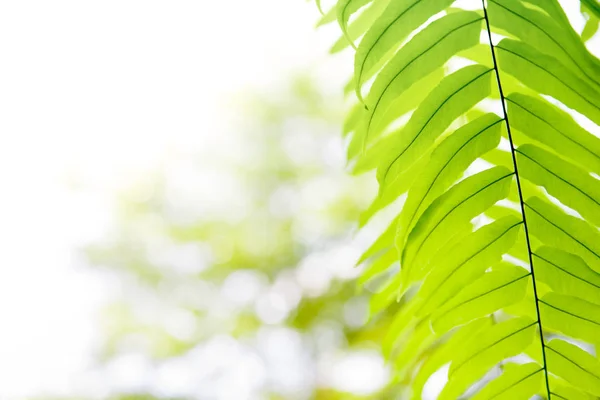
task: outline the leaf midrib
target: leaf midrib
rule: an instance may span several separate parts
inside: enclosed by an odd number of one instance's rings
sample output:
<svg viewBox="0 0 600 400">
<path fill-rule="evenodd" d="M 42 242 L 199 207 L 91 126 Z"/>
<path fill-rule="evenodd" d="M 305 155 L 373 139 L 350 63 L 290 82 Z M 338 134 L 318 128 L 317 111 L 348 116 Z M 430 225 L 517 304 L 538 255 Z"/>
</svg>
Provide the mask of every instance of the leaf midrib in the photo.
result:
<svg viewBox="0 0 600 400">
<path fill-rule="evenodd" d="M 544 372 L 546 391 L 549 399 L 551 397 L 550 392 L 549 373 L 545 350 L 545 344 L 540 312 L 535 274 L 530 236 L 525 211 L 525 204 L 518 170 L 518 166 L 514 142 L 512 136 L 508 113 L 498 65 L 496 58 L 495 47 L 492 40 L 492 35 L 489 18 L 485 4 L 485 0 L 481 1 L 488 35 L 488 39 L 494 67 L 498 89 L 511 150 L 511 154 L 518 192 L 522 219 L 523 223 L 531 275 L 532 275 L 532 286 L 535 303 L 537 322 L 539 329 L 541 351 L 543 364 L 541 368 Z"/>
</svg>

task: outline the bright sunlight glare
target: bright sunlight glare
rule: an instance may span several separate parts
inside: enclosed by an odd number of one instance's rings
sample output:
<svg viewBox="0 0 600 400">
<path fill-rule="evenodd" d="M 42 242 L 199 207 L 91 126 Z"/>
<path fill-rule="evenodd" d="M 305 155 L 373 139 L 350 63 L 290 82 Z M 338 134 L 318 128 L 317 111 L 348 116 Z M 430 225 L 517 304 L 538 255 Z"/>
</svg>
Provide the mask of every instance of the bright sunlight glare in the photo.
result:
<svg viewBox="0 0 600 400">
<path fill-rule="evenodd" d="M 0 51 L 6 60 L 0 67 L 0 127 L 4 144 L 0 148 L 0 176 L 2 191 L 0 236 L 3 242 L 0 272 L 0 398 L 15 398 L 43 391 L 67 393 L 78 385 L 75 373 L 88 365 L 96 336 L 95 311 L 119 287 L 117 282 L 107 282 L 83 268 L 73 249 L 100 235 L 111 219 L 110 194 L 152 170 L 166 158 L 193 151 L 217 158 L 214 152 L 228 153 L 227 136 L 234 116 L 229 109 L 227 97 L 246 87 L 262 89 L 285 79 L 287 71 L 311 68 L 318 59 L 326 57 L 327 40 L 313 29 L 316 12 L 312 5 L 301 2 L 283 2 L 278 0 L 214 2 L 183 1 L 173 2 L 139 0 L 91 2 L 61 0 L 57 1 L 4 2 L 0 8 Z M 333 90 L 343 77 L 329 64 L 329 85 Z M 81 186 L 87 190 L 74 195 L 70 188 Z"/>
</svg>

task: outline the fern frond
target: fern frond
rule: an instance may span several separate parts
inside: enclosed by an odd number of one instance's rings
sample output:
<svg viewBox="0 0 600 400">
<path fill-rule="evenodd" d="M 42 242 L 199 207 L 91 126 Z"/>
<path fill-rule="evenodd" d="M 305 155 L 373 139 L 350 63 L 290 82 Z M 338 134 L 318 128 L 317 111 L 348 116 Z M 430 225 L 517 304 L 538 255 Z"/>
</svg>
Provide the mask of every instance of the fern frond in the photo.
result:
<svg viewBox="0 0 600 400">
<path fill-rule="evenodd" d="M 380 185 L 378 196 L 360 219 L 363 226 L 378 212 L 404 197 L 403 206 L 360 260 L 368 264 L 358 282 L 384 281 L 371 300 L 373 319 L 382 311 L 395 313 L 382 346 L 394 367 L 395 382 L 409 388 L 412 399 L 421 399 L 423 387 L 434 373 L 449 364 L 447 381 L 438 398 L 528 399 L 535 395 L 560 399 L 592 398 L 600 395 L 600 363 L 594 355 L 600 345 L 600 140 L 596 134 L 600 120 L 600 62 L 585 46 L 586 35 L 575 32 L 558 0 L 486 0 L 469 10 L 457 8 L 453 0 L 339 0 L 335 10 L 343 33 L 334 50 L 355 45 L 354 77 L 348 87 L 355 90 L 358 101 L 345 122 L 344 134 L 348 136 L 348 158 L 353 174 L 374 170 Z M 582 0 L 582 8 L 591 17 L 599 18 L 597 1 Z"/>
</svg>

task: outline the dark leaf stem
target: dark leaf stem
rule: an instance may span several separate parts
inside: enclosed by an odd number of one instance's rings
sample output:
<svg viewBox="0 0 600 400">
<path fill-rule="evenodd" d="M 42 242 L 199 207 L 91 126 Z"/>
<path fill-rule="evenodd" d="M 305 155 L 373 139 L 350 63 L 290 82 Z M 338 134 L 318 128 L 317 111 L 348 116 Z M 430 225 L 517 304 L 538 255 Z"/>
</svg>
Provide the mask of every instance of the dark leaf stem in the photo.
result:
<svg viewBox="0 0 600 400">
<path fill-rule="evenodd" d="M 539 298 L 537 292 L 531 245 L 525 211 L 525 207 L 516 158 L 516 151 L 513 140 L 502 85 L 491 35 L 491 30 L 485 0 L 482 0 L 482 5 L 493 63 L 495 73 L 506 127 L 511 150 L 511 154 L 518 192 L 521 211 L 523 222 L 532 279 L 533 291 L 535 299 L 536 312 L 537 316 L 537 322 L 539 329 L 543 362 L 543 368 L 545 377 L 545 381 L 548 398 L 552 397 L 551 396 L 545 350 L 546 349 L 543 333 L 539 307 Z"/>
</svg>

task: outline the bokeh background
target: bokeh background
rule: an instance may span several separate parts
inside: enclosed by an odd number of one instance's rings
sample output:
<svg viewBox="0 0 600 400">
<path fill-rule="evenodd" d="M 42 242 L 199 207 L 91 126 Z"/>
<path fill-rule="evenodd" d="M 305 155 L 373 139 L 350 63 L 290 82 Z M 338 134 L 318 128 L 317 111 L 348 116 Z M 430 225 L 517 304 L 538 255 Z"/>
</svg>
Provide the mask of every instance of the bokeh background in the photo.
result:
<svg viewBox="0 0 600 400">
<path fill-rule="evenodd" d="M 341 127 L 346 106 L 342 91 L 352 67 L 352 52 L 328 55 L 329 47 L 340 37 L 336 25 L 313 29 L 320 16 L 314 3 L 301 0 L 160 1 L 118 0 L 93 1 L 33 1 L 1 2 L 0 11 L 0 117 L 0 205 L 0 399 L 330 399 L 395 398 L 388 386 L 390 374 L 377 345 L 387 322 L 386 316 L 368 322 L 368 289 L 359 288 L 357 259 L 374 237 L 370 229 L 357 231 L 356 221 L 376 192 L 373 176 L 347 176 Z M 567 10 L 578 27 L 584 22 L 576 7 Z"/>
</svg>

